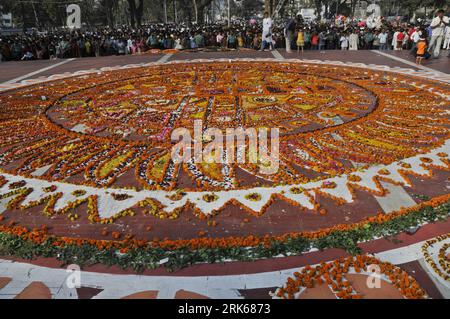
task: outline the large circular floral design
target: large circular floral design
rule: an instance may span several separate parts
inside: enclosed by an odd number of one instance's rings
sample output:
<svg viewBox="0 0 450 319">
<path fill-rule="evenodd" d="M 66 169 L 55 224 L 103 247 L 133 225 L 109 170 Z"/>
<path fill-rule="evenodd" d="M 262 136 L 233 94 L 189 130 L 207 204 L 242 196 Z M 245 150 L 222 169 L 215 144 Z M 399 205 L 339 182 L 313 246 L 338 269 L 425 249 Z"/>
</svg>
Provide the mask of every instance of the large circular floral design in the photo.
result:
<svg viewBox="0 0 450 319">
<path fill-rule="evenodd" d="M 165 249 L 177 248 L 254 246 L 270 244 L 272 235 L 277 241 L 286 241 L 287 235 L 311 231 L 310 238 L 323 237 L 337 230 L 354 230 L 362 220 L 382 224 L 411 211 L 382 215 L 373 205 L 373 195 L 383 196 L 387 193 L 381 182 L 399 185 L 420 184 L 412 178 L 430 177 L 434 170 L 448 171 L 450 167 L 449 118 L 450 87 L 445 83 L 395 72 L 335 65 L 264 61 L 217 61 L 209 62 L 172 63 L 99 72 L 41 83 L 4 92 L 0 96 L 0 203 L 0 232 L 26 234 L 22 226 L 30 229 L 47 224 L 55 228 L 42 230 L 43 236 L 63 236 L 72 244 L 72 238 L 93 238 L 98 247 L 129 249 L 128 245 L 142 247 L 143 243 L 131 241 L 133 235 L 147 242 L 155 237 L 154 246 Z M 202 128 L 280 128 L 280 168 L 275 174 L 262 176 L 258 171 L 265 163 L 198 163 L 191 161 L 177 165 L 171 158 L 171 132 L 182 127 L 192 131 L 195 120 L 202 120 Z M 423 191 L 433 197 L 449 195 L 445 185 L 449 173 L 438 177 L 445 190 Z M 334 208 L 355 202 L 359 191 L 365 191 L 350 215 Z M 104 243 L 105 239 L 123 240 L 128 244 Z M 439 199 L 439 205 L 445 205 L 449 196 Z M 299 208 L 313 213 L 299 215 Z"/>
<path fill-rule="evenodd" d="M 448 113 L 447 86 L 422 80 L 413 81 L 406 77 L 385 72 L 366 71 L 362 69 L 286 63 L 223 63 L 173 64 L 79 77 L 26 88 L 2 94 L 0 98 L 3 105 L 0 167 L 15 174 L 41 176 L 52 181 L 62 181 L 99 187 L 116 186 L 141 189 L 165 189 L 226 190 L 278 184 L 297 184 L 330 178 L 355 171 L 361 167 L 379 164 L 385 165 L 429 151 L 443 144 L 448 133 Z M 192 130 L 194 120 L 202 120 L 203 130 L 209 127 L 221 129 L 232 127 L 279 128 L 281 132 L 280 151 L 280 167 L 276 174 L 260 176 L 260 168 L 268 163 L 259 158 L 257 163 L 230 164 L 226 163 L 188 163 L 175 166 L 170 157 L 171 142 L 169 137 L 174 129 L 181 127 Z"/>
<path fill-rule="evenodd" d="M 212 126 L 221 129 L 229 127 L 275 127 L 280 129 L 282 135 L 309 132 L 329 126 L 337 125 L 333 120 L 339 117 L 340 124 L 362 117 L 373 111 L 376 105 L 376 97 L 369 91 L 354 83 L 306 72 L 271 66 L 257 67 L 253 64 L 227 64 L 221 63 L 213 65 L 206 64 L 188 68 L 184 65 L 160 67 L 157 71 L 144 69 L 143 75 L 138 77 L 117 79 L 66 95 L 55 103 L 47 112 L 49 119 L 71 131 L 80 131 L 87 134 L 131 141 L 151 142 L 155 147 L 170 142 L 170 133 L 177 127 L 184 127 L 193 131 L 193 121 L 202 120 L 202 130 Z"/>
</svg>

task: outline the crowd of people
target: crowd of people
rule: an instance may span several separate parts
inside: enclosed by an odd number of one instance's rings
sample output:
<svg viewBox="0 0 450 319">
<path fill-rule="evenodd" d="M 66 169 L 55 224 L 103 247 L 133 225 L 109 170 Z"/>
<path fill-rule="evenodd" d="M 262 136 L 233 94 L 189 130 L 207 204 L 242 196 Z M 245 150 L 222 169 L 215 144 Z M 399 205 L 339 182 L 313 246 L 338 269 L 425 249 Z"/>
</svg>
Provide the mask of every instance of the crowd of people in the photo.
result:
<svg viewBox="0 0 450 319">
<path fill-rule="evenodd" d="M 286 21 L 274 22 L 266 12 L 260 24 L 254 18 L 249 22 L 234 24 L 230 27 L 220 24 L 192 27 L 188 27 L 184 25 L 164 24 L 147 25 L 134 29 L 125 26 L 116 28 L 98 28 L 94 30 L 65 30 L 8 35 L 0 36 L 0 61 L 93 57 L 112 55 L 138 54 L 151 50 L 197 50 L 201 49 L 220 50 L 248 49 L 259 50 L 272 50 L 276 48 L 285 48 L 288 52 L 308 50 L 412 50 L 423 58 L 428 58 L 430 54 L 438 57 L 441 49 L 450 49 L 450 30 L 449 19 L 441 9 L 431 23 L 402 23 L 398 21 L 390 22 L 380 18 L 376 23 L 340 16 L 332 21 L 306 21 L 299 15 Z"/>
</svg>

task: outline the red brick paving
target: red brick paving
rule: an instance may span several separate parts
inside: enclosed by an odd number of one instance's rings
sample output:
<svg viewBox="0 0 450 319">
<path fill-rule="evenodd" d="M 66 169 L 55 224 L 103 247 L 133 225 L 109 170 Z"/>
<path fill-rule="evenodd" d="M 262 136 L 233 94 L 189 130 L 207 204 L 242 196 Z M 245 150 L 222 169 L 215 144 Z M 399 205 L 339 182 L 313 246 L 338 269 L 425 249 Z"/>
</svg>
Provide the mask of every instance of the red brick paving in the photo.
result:
<svg viewBox="0 0 450 319">
<path fill-rule="evenodd" d="M 230 59 L 243 58 L 257 58 L 261 59 L 268 58 L 273 59 L 274 57 L 271 52 L 250 51 L 244 50 L 246 51 L 239 51 L 217 52 L 207 52 L 201 51 L 193 53 L 191 52 L 184 52 L 178 53 L 172 56 L 169 61 L 180 60 L 185 60 L 206 59 L 215 59 L 226 58 Z"/>
<path fill-rule="evenodd" d="M 68 72 L 75 72 L 81 70 L 98 69 L 104 67 L 110 67 L 120 65 L 154 62 L 161 58 L 163 55 L 145 54 L 147 55 L 121 56 L 113 56 L 93 58 L 80 58 L 38 74 L 30 78 L 35 78 Z M 39 70 L 59 63 L 66 60 L 59 60 L 18 61 L 4 62 L 0 63 L 0 83 L 2 83 Z"/>
<path fill-rule="evenodd" d="M 0 289 L 4 288 L 7 285 L 11 282 L 12 278 L 6 277 L 0 277 Z"/>
<path fill-rule="evenodd" d="M 122 298 L 120 299 L 156 299 L 158 294 L 158 291 L 144 291 L 136 293 Z"/>
<path fill-rule="evenodd" d="M 40 69 L 45 68 L 58 63 L 62 60 L 54 61 L 45 60 L 36 61 L 18 62 L 15 61 L 11 62 L 0 62 L 0 83 L 2 83 L 32 72 L 36 71 Z"/>
<path fill-rule="evenodd" d="M 431 198 L 447 194 L 449 193 L 450 185 L 450 171 L 445 171 L 433 169 L 433 176 L 430 178 L 422 178 L 412 175 L 407 175 L 413 187 L 404 187 L 405 191 L 418 202 L 425 201 L 426 197 Z M 417 195 L 423 195 L 418 197 Z M 427 196 L 424 198 L 421 196 Z"/>
<path fill-rule="evenodd" d="M 368 276 L 363 274 L 348 274 L 344 277 L 351 283 L 351 287 L 362 296 L 363 299 L 403 299 L 401 292 L 390 283 L 384 280 L 381 280 L 380 283 L 381 284 L 379 288 L 372 288 L 368 287 L 367 282 Z"/>
<path fill-rule="evenodd" d="M 435 285 L 418 261 L 411 262 L 399 265 L 403 270 L 416 279 L 419 284 L 427 293 L 431 298 L 436 299 L 442 299 L 443 297 Z"/>
<path fill-rule="evenodd" d="M 340 61 L 360 63 L 385 65 L 393 67 L 415 68 L 397 61 L 395 61 L 370 51 L 347 51 L 343 52 L 338 50 L 326 51 L 306 51 L 302 53 L 295 52 L 290 55 L 281 49 L 279 51 L 284 58 Z M 142 54 L 144 55 L 122 56 L 113 56 L 94 58 L 79 58 L 65 64 L 39 74 L 33 77 L 34 78 L 67 72 L 74 72 L 79 70 L 96 69 L 103 67 L 138 63 L 153 62 L 161 58 L 163 54 Z M 0 64 L 0 83 L 4 82 L 38 70 L 58 63 L 65 60 L 57 60 L 53 61 L 45 60 L 37 61 L 4 62 Z M 206 59 L 230 58 L 274 58 L 271 52 L 246 51 L 212 52 L 182 52 L 174 54 L 168 61 L 181 60 Z M 450 73 L 450 58 L 449 60 L 444 52 L 440 59 L 427 61 L 424 65 L 440 71 Z M 412 61 L 415 60 L 409 56 L 407 51 L 396 52 L 390 51 L 384 51 L 390 54 Z"/>
<path fill-rule="evenodd" d="M 294 52 L 290 54 L 280 50 L 280 52 L 284 58 L 289 59 L 296 59 L 319 60 L 323 61 L 327 60 L 332 61 L 337 61 L 359 63 L 369 64 L 384 65 L 391 67 L 413 68 L 406 64 L 388 58 L 377 54 L 371 51 L 362 50 L 356 51 L 341 51 L 337 50 L 321 51 L 305 51 L 304 53 L 300 53 Z"/>
<path fill-rule="evenodd" d="M 76 288 L 78 299 L 90 299 L 98 294 L 103 291 L 103 289 L 88 287 L 79 287 L 81 288 Z"/>
<path fill-rule="evenodd" d="M 275 292 L 278 287 L 270 287 L 266 288 L 248 289 L 240 289 L 238 290 L 240 294 L 240 295 L 244 297 L 244 299 L 272 299 L 272 297 L 268 294 L 271 292 Z"/>
<path fill-rule="evenodd" d="M 450 58 L 447 57 L 450 52 L 450 51 L 443 50 L 441 53 L 440 57 L 438 59 L 434 59 L 424 60 L 422 64 L 423 66 L 431 68 L 438 71 L 446 73 L 450 73 Z M 411 62 L 415 62 L 415 57 L 411 56 L 408 51 L 383 51 L 394 56 L 407 60 Z"/>
<path fill-rule="evenodd" d="M 305 300 L 311 300 L 320 299 L 333 300 L 337 299 L 335 294 L 331 291 L 330 287 L 325 283 L 321 284 L 311 288 L 306 288 L 306 290 L 300 295 L 298 299 Z"/>
<path fill-rule="evenodd" d="M 17 295 L 14 299 L 51 299 L 51 293 L 49 289 L 46 285 L 41 282 L 34 281 L 25 288 L 22 292 Z"/>
</svg>

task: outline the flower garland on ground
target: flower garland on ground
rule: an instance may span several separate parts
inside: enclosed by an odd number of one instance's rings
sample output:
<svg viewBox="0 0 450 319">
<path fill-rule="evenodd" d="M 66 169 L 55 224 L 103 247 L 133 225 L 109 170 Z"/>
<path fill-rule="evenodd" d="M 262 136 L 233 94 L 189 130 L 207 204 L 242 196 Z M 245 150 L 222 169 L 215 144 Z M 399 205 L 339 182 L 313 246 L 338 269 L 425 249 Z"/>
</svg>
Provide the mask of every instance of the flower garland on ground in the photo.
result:
<svg viewBox="0 0 450 319">
<path fill-rule="evenodd" d="M 427 298 L 426 292 L 422 289 L 414 278 L 398 267 L 390 263 L 381 261 L 369 255 L 360 255 L 353 257 L 341 258 L 334 261 L 325 263 L 323 262 L 316 266 L 307 266 L 294 273 L 294 277 L 289 277 L 285 285 L 279 289 L 273 294 L 275 298 L 288 299 L 294 299 L 299 297 L 304 289 L 312 288 L 322 284 L 327 284 L 338 299 L 360 299 L 364 297 L 352 287 L 351 282 L 346 279 L 346 275 L 352 273 L 368 273 L 368 266 L 376 265 L 380 271 L 379 276 L 384 275 L 387 281 L 400 291 L 401 295 L 405 298 L 410 299 L 420 299 Z"/>
<path fill-rule="evenodd" d="M 448 241 L 450 238 L 450 233 L 448 233 L 425 242 L 421 249 L 423 255 L 425 260 L 428 265 L 436 274 L 450 285 L 450 264 L 447 258 L 447 251 L 450 247 L 450 243 Z M 430 253 L 429 249 L 441 243 L 443 243 L 437 254 Z"/>
<path fill-rule="evenodd" d="M 142 271 L 148 268 L 158 268 L 165 259 L 163 264 L 170 270 L 182 268 L 192 264 L 205 262 L 210 263 L 231 259 L 236 260 L 252 260 L 277 256 L 281 254 L 285 255 L 300 254 L 308 251 L 312 248 L 317 248 L 321 250 L 329 248 L 342 248 L 355 255 L 360 253 L 358 242 L 367 241 L 382 236 L 392 236 L 422 224 L 448 219 L 450 211 L 450 194 L 420 204 L 415 207 L 388 214 L 381 214 L 352 225 L 340 225 L 315 232 L 296 233 L 286 234 L 282 236 L 269 236 L 259 237 L 255 236 L 220 238 L 208 238 L 204 237 L 195 239 L 174 241 L 166 240 L 154 240 L 149 242 L 137 239 L 129 235 L 119 241 L 120 236 L 116 236 L 114 241 L 76 238 L 56 237 L 50 234 L 45 226 L 40 229 L 34 229 L 30 230 L 24 227 L 18 226 L 12 221 L 5 225 L 0 225 L 0 255 L 32 258 L 37 256 L 54 257 L 66 263 L 75 261 L 81 265 L 89 265 L 99 263 L 110 265 L 116 264 L 124 268 L 132 268 L 137 271 Z"/>
</svg>

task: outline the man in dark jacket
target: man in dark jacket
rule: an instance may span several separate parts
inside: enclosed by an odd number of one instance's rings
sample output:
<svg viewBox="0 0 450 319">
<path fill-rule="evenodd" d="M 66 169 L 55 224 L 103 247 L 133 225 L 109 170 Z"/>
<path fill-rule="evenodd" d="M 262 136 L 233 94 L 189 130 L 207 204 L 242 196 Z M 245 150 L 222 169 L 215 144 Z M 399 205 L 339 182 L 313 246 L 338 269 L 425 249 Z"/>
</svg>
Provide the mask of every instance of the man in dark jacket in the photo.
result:
<svg viewBox="0 0 450 319">
<path fill-rule="evenodd" d="M 292 18 L 288 20 L 285 26 L 284 33 L 286 41 L 286 49 L 287 53 L 292 53 L 292 51 L 291 47 L 294 39 L 295 31 L 297 27 L 302 25 L 303 21 L 301 14 L 299 14 L 294 18 Z"/>
</svg>

